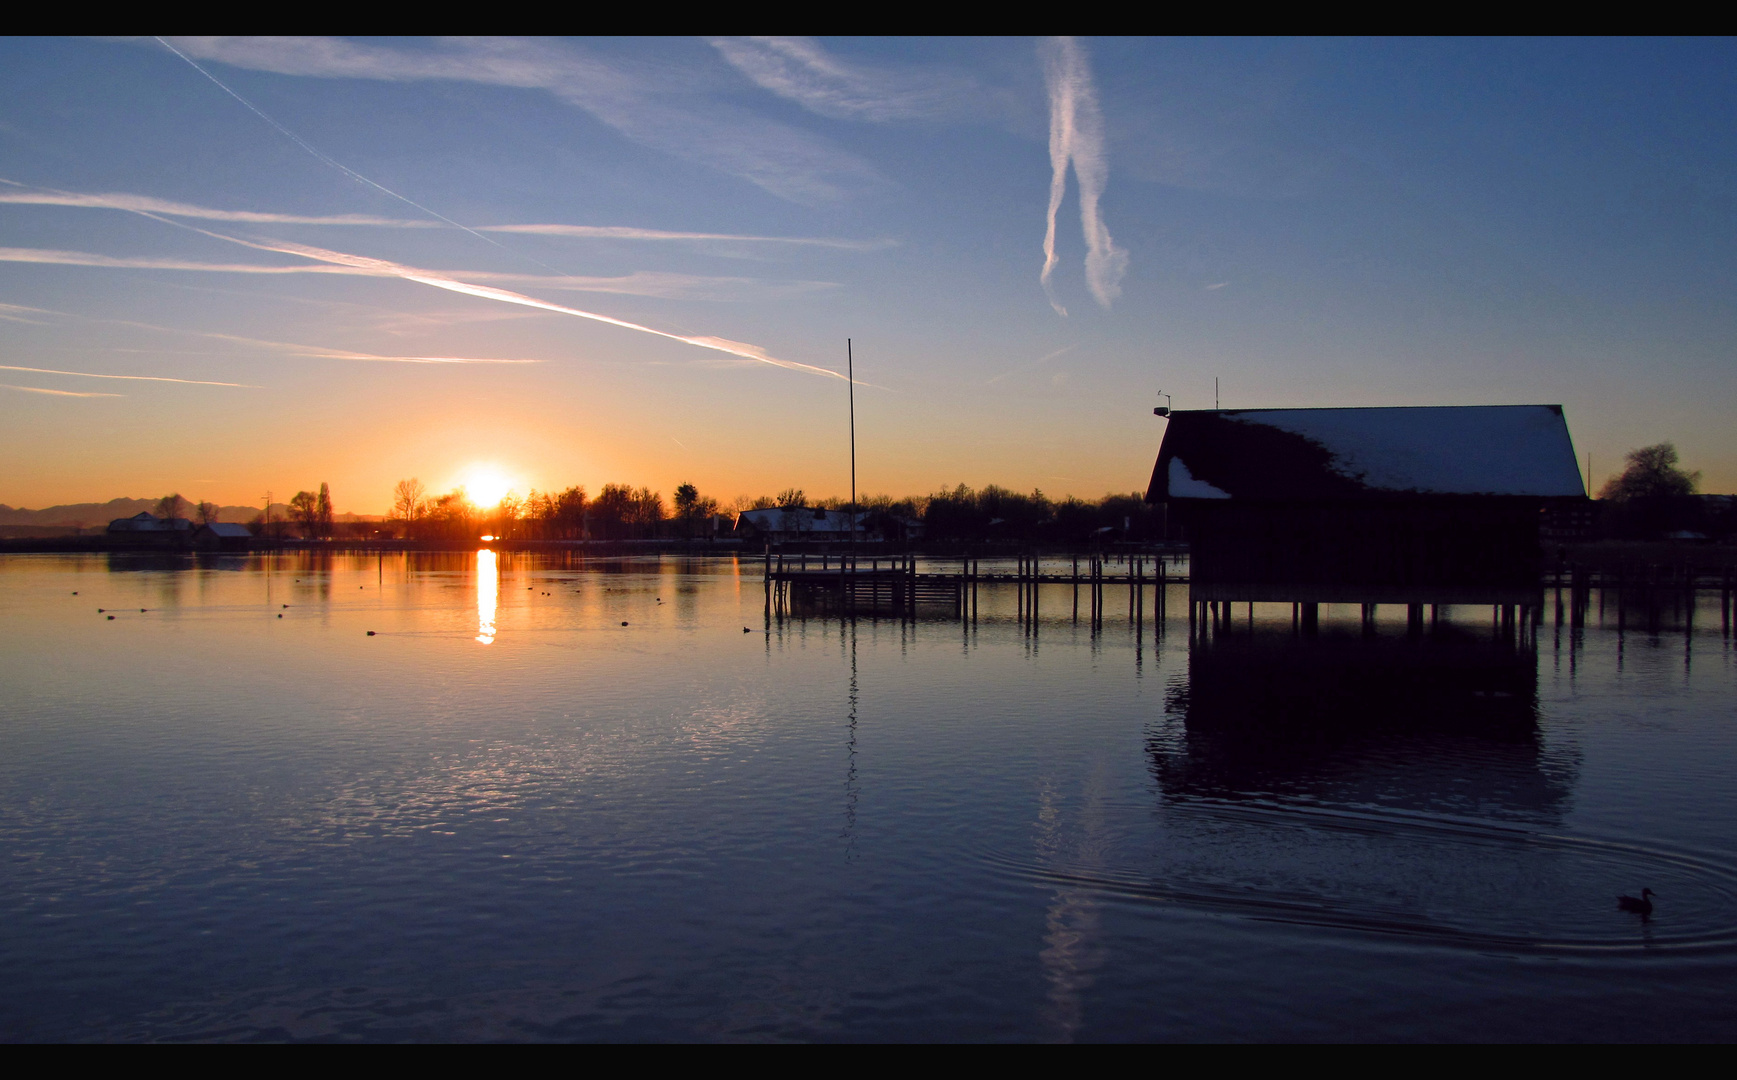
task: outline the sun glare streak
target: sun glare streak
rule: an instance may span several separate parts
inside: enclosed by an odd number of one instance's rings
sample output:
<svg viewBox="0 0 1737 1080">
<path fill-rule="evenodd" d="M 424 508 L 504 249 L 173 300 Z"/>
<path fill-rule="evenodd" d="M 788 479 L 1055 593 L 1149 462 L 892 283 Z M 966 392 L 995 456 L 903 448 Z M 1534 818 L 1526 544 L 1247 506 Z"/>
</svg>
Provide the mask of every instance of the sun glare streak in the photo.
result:
<svg viewBox="0 0 1737 1080">
<path fill-rule="evenodd" d="M 497 553 L 485 547 L 477 552 L 477 605 L 479 629 L 475 641 L 486 645 L 494 643 L 496 634 L 496 614 L 498 598 L 499 576 Z"/>
</svg>

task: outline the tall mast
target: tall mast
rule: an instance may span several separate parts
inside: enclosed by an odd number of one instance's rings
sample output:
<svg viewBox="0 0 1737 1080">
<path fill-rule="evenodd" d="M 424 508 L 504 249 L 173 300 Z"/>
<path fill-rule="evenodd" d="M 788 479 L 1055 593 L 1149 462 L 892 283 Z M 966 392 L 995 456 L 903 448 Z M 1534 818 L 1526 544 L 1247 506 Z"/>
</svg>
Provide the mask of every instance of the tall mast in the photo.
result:
<svg viewBox="0 0 1737 1080">
<path fill-rule="evenodd" d="M 851 493 L 851 542 L 853 550 L 856 537 L 857 525 L 856 456 L 854 426 L 854 379 L 852 346 L 851 339 L 847 339 L 847 379 L 849 386 Z"/>
</svg>

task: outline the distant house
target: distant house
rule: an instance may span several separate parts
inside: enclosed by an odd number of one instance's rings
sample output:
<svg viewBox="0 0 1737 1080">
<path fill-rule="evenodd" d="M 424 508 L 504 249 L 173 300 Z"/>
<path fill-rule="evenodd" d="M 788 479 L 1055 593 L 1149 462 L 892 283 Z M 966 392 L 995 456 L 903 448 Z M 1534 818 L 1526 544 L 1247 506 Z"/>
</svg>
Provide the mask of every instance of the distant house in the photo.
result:
<svg viewBox="0 0 1737 1080">
<path fill-rule="evenodd" d="M 214 522 L 200 527 L 192 534 L 191 543 L 196 550 L 205 552 L 244 551 L 248 550 L 254 539 L 252 532 L 245 526 L 233 523 Z"/>
<path fill-rule="evenodd" d="M 162 547 L 183 545 L 188 542 L 194 532 L 194 523 L 184 518 L 159 518 L 147 512 L 142 512 L 132 517 L 113 519 L 108 525 L 107 534 L 111 541 L 130 546 Z"/>
<path fill-rule="evenodd" d="M 1190 581 L 1196 600 L 1376 603 L 1529 603 L 1541 580 L 1540 524 L 1546 508 L 1585 505 L 1585 493 L 1561 406 L 1521 406 L 1287 409 L 1183 411 L 1171 415 L 1146 498 L 1168 504 L 1185 530 L 1191 549 Z"/>
<path fill-rule="evenodd" d="M 857 539 L 867 539 L 866 534 L 862 531 L 865 514 L 804 507 L 787 507 L 743 511 L 736 517 L 735 528 L 739 536 L 752 540 L 762 539 L 775 543 L 833 541 L 845 541 L 852 537 L 854 516 Z"/>
</svg>

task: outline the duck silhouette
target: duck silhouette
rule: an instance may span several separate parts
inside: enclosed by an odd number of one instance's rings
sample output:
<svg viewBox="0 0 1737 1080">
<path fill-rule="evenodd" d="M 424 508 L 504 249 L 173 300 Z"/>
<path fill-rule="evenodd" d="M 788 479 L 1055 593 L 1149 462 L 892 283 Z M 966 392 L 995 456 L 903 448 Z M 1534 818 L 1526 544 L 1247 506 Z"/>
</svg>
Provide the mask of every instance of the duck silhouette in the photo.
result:
<svg viewBox="0 0 1737 1080">
<path fill-rule="evenodd" d="M 1656 895 L 1650 888 L 1642 888 L 1640 898 L 1626 895 L 1622 895 L 1617 898 L 1618 910 L 1640 914 L 1644 919 L 1650 916 L 1655 908 L 1651 898 Z"/>
</svg>

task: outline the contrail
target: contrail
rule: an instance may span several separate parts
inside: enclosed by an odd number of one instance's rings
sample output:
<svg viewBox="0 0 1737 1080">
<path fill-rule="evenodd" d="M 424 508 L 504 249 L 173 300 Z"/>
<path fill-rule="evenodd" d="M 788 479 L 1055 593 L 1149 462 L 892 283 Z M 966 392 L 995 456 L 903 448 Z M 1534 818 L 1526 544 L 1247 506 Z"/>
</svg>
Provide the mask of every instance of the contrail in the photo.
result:
<svg viewBox="0 0 1737 1080">
<path fill-rule="evenodd" d="M 1128 265 L 1128 253 L 1115 247 L 1098 209 L 1107 180 L 1108 167 L 1102 115 L 1087 58 L 1080 44 L 1071 38 L 1055 38 L 1040 46 L 1050 101 L 1050 154 L 1052 174 L 1040 281 L 1053 308 L 1062 316 L 1067 314 L 1054 292 L 1050 279 L 1059 260 L 1055 251 L 1056 217 L 1065 194 L 1067 170 L 1071 162 L 1079 187 L 1082 224 L 1088 251 L 1085 262 L 1088 287 L 1100 305 L 1107 309 L 1120 293 L 1120 282 Z"/>
<path fill-rule="evenodd" d="M 0 177 L 0 185 L 18 190 L 0 192 L 0 204 L 35 205 L 143 211 L 175 217 L 255 224 L 376 227 L 398 229 L 431 229 L 443 227 L 443 222 L 392 218 L 358 214 L 304 215 L 273 212 L 224 210 L 131 193 L 84 193 L 35 188 Z M 873 251 L 898 246 L 893 239 L 857 240 L 828 237 L 780 236 L 664 230 L 627 226 L 597 226 L 548 223 L 477 226 L 472 232 L 551 236 L 567 238 L 648 241 L 696 241 L 813 246 L 856 251 Z"/>
<path fill-rule="evenodd" d="M 124 395 L 108 393 L 66 391 L 6 384 L 0 384 L 0 388 L 24 392 L 35 393 L 47 395 L 84 398 L 105 397 L 119 397 Z"/>
<path fill-rule="evenodd" d="M 789 237 L 658 230 L 623 226 L 585 226 L 554 224 L 524 224 L 518 225 L 480 226 L 481 231 L 502 233 L 587 238 L 668 241 L 717 241 L 818 246 L 850 250 L 871 251 L 896 246 L 898 242 L 889 239 L 862 241 L 823 237 Z"/>
<path fill-rule="evenodd" d="M 543 361 L 532 359 L 417 356 L 391 356 L 253 338 L 237 335 L 169 327 L 135 321 L 77 315 L 48 309 L 28 308 L 32 312 L 105 324 L 138 328 L 162 333 L 175 334 L 232 342 L 286 352 L 291 355 L 315 358 L 422 364 L 537 364 Z M 0 370 L 14 370 L 102 378 L 171 382 L 232 387 L 267 389 L 257 385 L 157 377 L 111 375 L 0 365 Z"/>
<path fill-rule="evenodd" d="M 840 379 L 847 376 L 829 369 L 771 357 L 762 347 L 717 337 L 681 335 L 600 314 L 551 303 L 506 290 L 461 281 L 430 271 L 402 266 L 389 261 L 281 241 L 269 242 L 250 241 L 191 226 L 182 225 L 197 232 L 254 249 L 292 255 L 331 265 L 347 267 L 369 275 L 392 276 L 453 292 L 572 316 L 646 333 L 777 367 Z"/>
<path fill-rule="evenodd" d="M 235 91 L 161 37 L 156 37 L 157 41 L 175 55 L 183 60 L 225 92 L 317 159 L 363 185 L 374 189 L 400 201 L 428 215 L 466 232 L 496 247 L 505 250 L 497 241 L 446 217 L 358 173 L 318 150 Z"/>
<path fill-rule="evenodd" d="M 433 272 L 406 267 L 388 261 L 285 242 L 256 242 L 213 231 L 141 208 L 121 207 L 141 216 L 216 239 L 258 250 L 299 256 L 340 270 L 289 267 L 271 268 L 236 266 L 235 272 L 253 273 L 333 272 L 396 277 L 460 293 L 601 322 L 791 370 L 808 372 L 842 380 L 847 376 L 825 368 L 772 357 L 759 346 L 711 336 L 691 336 L 677 334 L 591 312 L 555 304 L 505 290 L 462 282 Z M 216 269 L 208 264 L 179 263 L 175 260 L 133 260 L 80 253 L 29 249 L 0 248 L 0 261 L 46 262 L 131 268 Z"/>
<path fill-rule="evenodd" d="M 148 381 L 239 388 L 264 388 L 250 384 L 160 377 L 128 375 L 101 374 L 0 364 L 0 370 L 40 373 L 91 378 L 136 381 Z"/>
<path fill-rule="evenodd" d="M 98 267 L 102 268 L 176 270 L 253 274 L 299 274 L 303 273 L 352 274 L 363 273 L 357 269 L 347 271 L 328 266 L 267 266 L 255 264 L 232 264 L 210 263 L 170 258 L 144 257 L 115 257 L 83 252 L 48 249 L 14 248 L 0 247 L 0 262 L 11 262 Z"/>
</svg>

